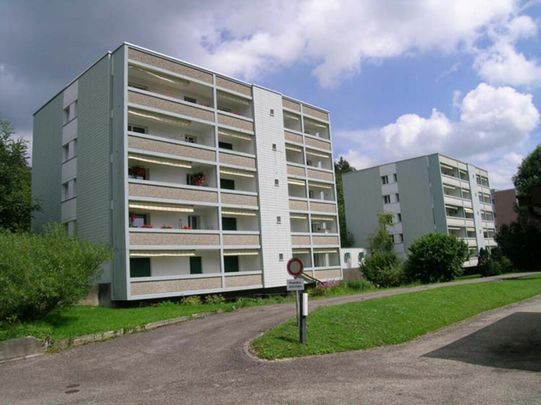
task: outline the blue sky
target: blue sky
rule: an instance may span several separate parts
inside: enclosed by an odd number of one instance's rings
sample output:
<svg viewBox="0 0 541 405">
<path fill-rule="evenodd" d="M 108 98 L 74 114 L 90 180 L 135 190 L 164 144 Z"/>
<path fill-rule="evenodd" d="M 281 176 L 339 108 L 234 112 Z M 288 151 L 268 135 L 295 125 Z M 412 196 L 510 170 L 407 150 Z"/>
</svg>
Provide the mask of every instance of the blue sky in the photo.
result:
<svg viewBox="0 0 541 405">
<path fill-rule="evenodd" d="M 240 0 L 172 1 L 64 1 L 0 1 L 0 117 L 12 121 L 19 135 L 31 139 L 31 114 L 79 72 L 108 50 L 128 41 L 279 91 L 330 110 L 332 117 L 335 156 L 343 155 L 358 168 L 438 151 L 489 169 L 493 186 L 500 188 L 508 187 L 521 159 L 541 142 L 539 124 L 541 73 L 540 46 L 541 5 L 539 1 L 485 0 L 456 0 L 452 2 L 352 0 L 246 2 Z"/>
</svg>

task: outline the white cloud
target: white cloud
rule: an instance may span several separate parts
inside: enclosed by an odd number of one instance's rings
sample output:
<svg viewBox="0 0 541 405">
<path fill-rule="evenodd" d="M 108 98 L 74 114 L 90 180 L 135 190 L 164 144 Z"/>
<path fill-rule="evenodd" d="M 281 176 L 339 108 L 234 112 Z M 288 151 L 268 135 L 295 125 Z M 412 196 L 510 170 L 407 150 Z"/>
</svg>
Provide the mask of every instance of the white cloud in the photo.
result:
<svg viewBox="0 0 541 405">
<path fill-rule="evenodd" d="M 456 0 L 445 5 L 430 1 L 405 2 L 400 0 L 382 2 L 378 0 L 332 0 L 326 1 L 306 0 L 297 2 L 271 1 L 267 2 L 239 3 L 235 13 L 218 8 L 212 11 L 211 31 L 206 24 L 204 32 L 206 54 L 200 52 L 201 62 L 226 73 L 252 79 L 259 73 L 282 66 L 307 62 L 315 64 L 313 72 L 323 86 L 333 86 L 345 77 L 358 72 L 363 61 L 394 57 L 413 52 L 437 51 L 448 52 L 460 48 L 474 50 L 476 42 L 488 32 L 503 30 L 509 35 L 520 37 L 532 35 L 535 25 L 531 19 L 518 17 L 513 19 L 519 12 L 517 2 L 513 0 Z"/>
<path fill-rule="evenodd" d="M 480 163 L 494 173 L 494 184 L 498 186 L 508 184 L 521 157 L 520 151 L 527 147 L 532 133 L 539 126 L 540 115 L 533 103 L 531 94 L 521 93 L 510 87 L 495 87 L 482 83 L 466 94 L 458 106 L 460 113 L 459 119 L 455 121 L 450 120 L 441 112 L 434 109 L 429 117 L 425 118 L 415 114 L 406 114 L 399 117 L 396 121 L 385 126 L 367 131 L 337 131 L 335 135 L 337 152 L 343 151 L 346 158 L 351 157 L 357 169 L 372 165 L 437 152 L 443 153 L 457 158 Z"/>
</svg>

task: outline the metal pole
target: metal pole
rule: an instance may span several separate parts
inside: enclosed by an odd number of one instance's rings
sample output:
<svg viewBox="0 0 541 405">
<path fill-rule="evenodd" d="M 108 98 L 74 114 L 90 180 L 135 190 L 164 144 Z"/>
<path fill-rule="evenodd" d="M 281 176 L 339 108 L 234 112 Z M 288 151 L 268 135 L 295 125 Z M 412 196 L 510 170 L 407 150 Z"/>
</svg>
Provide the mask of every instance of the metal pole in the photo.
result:
<svg viewBox="0 0 541 405">
<path fill-rule="evenodd" d="M 299 333 L 300 344 L 305 344 L 307 340 L 306 319 L 308 312 L 308 295 L 304 292 L 301 299 L 299 300 L 300 304 L 300 309 L 299 314 L 300 318 Z"/>
<path fill-rule="evenodd" d="M 297 291 L 295 292 L 296 296 L 296 312 L 297 326 L 301 325 L 300 324 L 300 305 L 299 303 L 300 299 L 300 295 L 299 291 Z"/>
</svg>

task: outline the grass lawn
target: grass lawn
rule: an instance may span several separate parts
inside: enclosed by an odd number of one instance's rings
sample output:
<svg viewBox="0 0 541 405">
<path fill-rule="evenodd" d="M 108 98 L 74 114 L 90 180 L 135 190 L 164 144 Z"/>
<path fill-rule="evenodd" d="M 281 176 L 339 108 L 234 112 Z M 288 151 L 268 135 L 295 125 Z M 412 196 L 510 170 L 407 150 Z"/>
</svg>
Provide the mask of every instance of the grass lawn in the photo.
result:
<svg viewBox="0 0 541 405">
<path fill-rule="evenodd" d="M 13 325 L 0 325 L 0 341 L 23 336 L 32 336 L 40 338 L 65 339 L 122 328 L 128 329 L 158 321 L 196 314 L 213 313 L 220 311 L 232 311 L 244 307 L 294 302 L 294 295 L 284 296 L 278 296 L 263 298 L 239 298 L 233 302 L 190 304 L 167 302 L 155 305 L 132 308 L 114 308 L 83 306 L 76 306 L 69 308 L 55 311 L 42 320 L 18 323 Z M 372 289 L 367 282 L 349 282 L 316 291 L 319 296 L 313 298 L 324 298 L 334 296 L 357 294 Z"/>
<path fill-rule="evenodd" d="M 363 349 L 379 346 L 401 343 L 488 310 L 526 299 L 541 293 L 541 276 L 535 276 L 527 279 L 513 280 L 446 287 L 367 301 L 320 308 L 309 315 L 307 322 L 308 334 L 308 342 L 305 346 L 298 343 L 298 329 L 294 319 L 285 322 L 252 342 L 252 347 L 259 356 L 266 359 L 276 359 Z"/>
</svg>

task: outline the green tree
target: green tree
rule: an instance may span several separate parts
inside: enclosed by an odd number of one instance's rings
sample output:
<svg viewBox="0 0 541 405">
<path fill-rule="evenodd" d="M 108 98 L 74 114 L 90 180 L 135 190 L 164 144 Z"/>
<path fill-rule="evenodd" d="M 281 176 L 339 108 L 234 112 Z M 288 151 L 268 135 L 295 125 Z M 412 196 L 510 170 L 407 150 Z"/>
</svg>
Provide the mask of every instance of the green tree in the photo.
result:
<svg viewBox="0 0 541 405">
<path fill-rule="evenodd" d="M 469 257 L 467 244 L 454 236 L 438 233 L 431 233 L 425 235 L 413 242 L 409 249 L 409 253 L 405 268 L 406 276 L 413 281 L 430 282 L 447 281 L 455 278 L 463 273 L 462 265 Z"/>
<path fill-rule="evenodd" d="M 370 250 L 372 254 L 377 253 L 385 253 L 394 252 L 394 248 L 393 237 L 389 232 L 387 228 L 393 224 L 393 213 L 381 212 L 378 215 L 378 222 L 379 226 L 377 231 L 369 237 Z"/>
<path fill-rule="evenodd" d="M 519 195 L 527 195 L 533 187 L 541 186 L 541 144 L 524 159 L 519 168 L 517 173 L 513 179 L 515 187 Z"/>
<path fill-rule="evenodd" d="M 13 139 L 14 132 L 9 122 L 10 121 L 0 120 L 0 228 L 6 229 L 13 232 L 28 231 L 31 225 L 32 212 L 38 209 L 39 206 L 36 201 L 32 199 L 31 190 L 31 170 L 27 162 L 27 157 L 28 145 L 26 141 L 21 139 Z"/>
<path fill-rule="evenodd" d="M 337 199 L 339 215 L 339 220 L 341 243 L 342 247 L 351 247 L 354 243 L 353 235 L 349 232 L 347 230 L 344 195 L 343 190 L 342 174 L 356 170 L 349 163 L 348 161 L 341 156 L 338 161 L 334 162 L 334 168 L 336 183 Z"/>
</svg>

